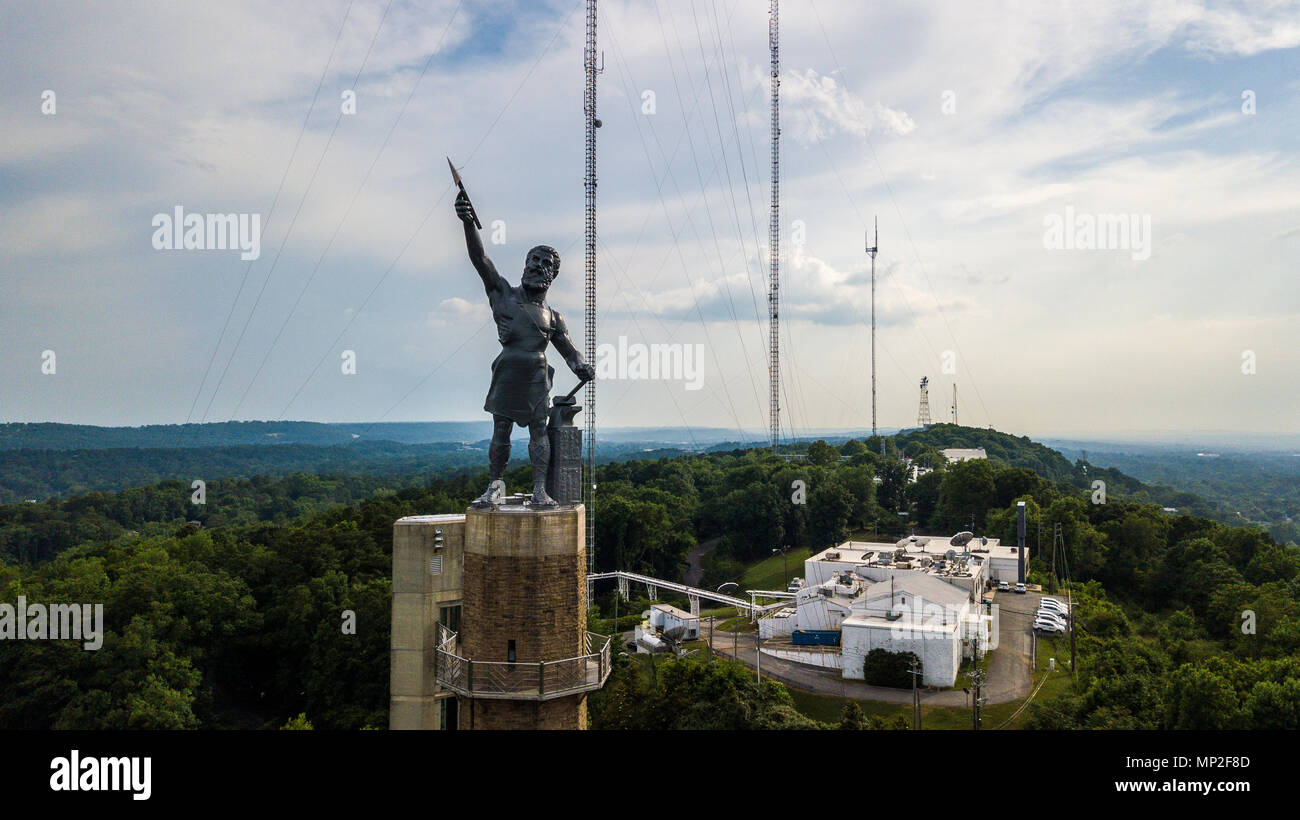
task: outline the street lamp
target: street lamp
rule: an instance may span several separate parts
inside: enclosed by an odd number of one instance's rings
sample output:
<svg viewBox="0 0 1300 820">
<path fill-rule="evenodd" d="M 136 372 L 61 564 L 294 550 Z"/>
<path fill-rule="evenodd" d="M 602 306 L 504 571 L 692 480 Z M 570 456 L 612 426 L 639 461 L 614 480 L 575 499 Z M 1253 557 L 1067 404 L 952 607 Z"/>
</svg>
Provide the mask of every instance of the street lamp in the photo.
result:
<svg viewBox="0 0 1300 820">
<path fill-rule="evenodd" d="M 788 567 L 787 556 L 789 545 L 785 545 L 781 547 L 772 549 L 772 554 L 774 555 L 779 552 L 783 555 L 783 572 L 784 582 L 788 585 L 790 581 L 788 574 Z"/>
</svg>

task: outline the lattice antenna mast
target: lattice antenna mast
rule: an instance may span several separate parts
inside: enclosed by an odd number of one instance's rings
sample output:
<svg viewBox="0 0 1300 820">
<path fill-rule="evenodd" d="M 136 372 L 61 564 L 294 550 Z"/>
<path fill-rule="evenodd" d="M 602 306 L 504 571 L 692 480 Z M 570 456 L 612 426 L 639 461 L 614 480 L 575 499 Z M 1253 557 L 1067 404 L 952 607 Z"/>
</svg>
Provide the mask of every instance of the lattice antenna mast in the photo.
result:
<svg viewBox="0 0 1300 820">
<path fill-rule="evenodd" d="M 866 248 L 866 253 L 870 256 L 871 262 L 871 384 L 872 406 L 872 437 L 877 436 L 877 393 L 876 370 L 876 323 L 875 300 L 876 291 L 875 262 L 878 250 L 878 221 L 873 219 L 873 236 Z"/>
<path fill-rule="evenodd" d="M 957 384 L 954 382 L 953 387 L 952 416 L 953 424 L 958 426 L 958 414 L 957 391 Z"/>
<path fill-rule="evenodd" d="M 780 220 L 779 189 L 780 119 L 779 114 L 779 0 L 771 0 L 769 25 L 771 121 L 771 206 L 769 224 L 769 334 L 770 446 L 775 449 L 779 439 L 780 410 L 779 405 L 779 281 Z"/>
<path fill-rule="evenodd" d="M 920 400 L 918 416 L 918 425 L 924 427 L 932 424 L 931 420 L 928 399 L 928 377 L 923 377 L 920 383 Z"/>
<path fill-rule="evenodd" d="M 586 34 L 584 56 L 585 78 L 584 107 L 585 125 L 585 353 L 588 362 L 595 366 L 596 356 L 596 131 L 600 124 L 596 117 L 597 33 L 597 0 L 586 0 Z M 595 415 L 596 383 L 594 379 L 586 385 L 585 408 L 585 458 L 584 495 L 586 530 L 586 547 L 589 573 L 594 573 L 596 548 L 595 539 Z"/>
</svg>

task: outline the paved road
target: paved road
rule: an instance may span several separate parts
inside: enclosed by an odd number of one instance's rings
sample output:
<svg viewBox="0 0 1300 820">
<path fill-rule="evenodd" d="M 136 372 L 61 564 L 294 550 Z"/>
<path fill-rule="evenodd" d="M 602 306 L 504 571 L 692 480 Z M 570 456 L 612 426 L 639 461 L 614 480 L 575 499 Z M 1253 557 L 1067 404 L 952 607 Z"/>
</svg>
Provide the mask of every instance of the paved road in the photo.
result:
<svg viewBox="0 0 1300 820">
<path fill-rule="evenodd" d="M 703 556 L 713 551 L 717 546 L 719 539 L 715 538 L 700 543 L 688 555 L 689 568 L 682 574 L 681 582 L 689 586 L 698 588 L 703 575 L 702 560 Z"/>
<path fill-rule="evenodd" d="M 991 653 L 985 691 L 986 703 L 993 704 L 1018 700 L 1028 696 L 1031 689 L 1030 658 L 1033 637 L 1029 627 L 1040 596 L 1034 593 L 1001 593 L 993 599 L 1000 609 L 999 646 Z M 912 690 L 873 686 L 858 681 L 844 679 L 839 670 L 824 669 L 791 662 L 764 654 L 761 660 L 762 675 L 806 691 L 872 701 L 911 703 Z M 721 656 L 734 657 L 738 653 L 740 662 L 752 669 L 755 665 L 755 634 L 739 633 L 737 649 L 733 652 L 733 633 L 717 630 L 717 642 L 710 641 Z M 920 699 L 925 705 L 969 707 L 969 697 L 960 690 L 967 682 L 959 680 L 957 689 L 942 691 L 922 689 Z M 707 639 L 708 625 L 706 620 L 701 626 Z"/>
</svg>

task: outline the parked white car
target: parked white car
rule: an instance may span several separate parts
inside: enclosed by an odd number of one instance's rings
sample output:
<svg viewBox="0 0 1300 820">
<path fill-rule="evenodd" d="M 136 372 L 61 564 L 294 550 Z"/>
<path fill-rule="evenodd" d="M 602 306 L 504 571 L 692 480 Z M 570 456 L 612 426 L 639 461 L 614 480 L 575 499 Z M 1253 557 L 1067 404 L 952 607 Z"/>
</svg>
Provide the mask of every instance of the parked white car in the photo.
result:
<svg viewBox="0 0 1300 820">
<path fill-rule="evenodd" d="M 1035 621 L 1049 621 L 1059 626 L 1063 629 L 1067 628 L 1067 623 L 1065 619 L 1056 614 L 1046 611 L 1040 609 L 1036 614 Z"/>
<path fill-rule="evenodd" d="M 1045 598 L 1040 599 L 1040 608 L 1049 608 L 1063 615 L 1068 614 L 1069 609 L 1067 605 L 1054 598 Z"/>
<path fill-rule="evenodd" d="M 1066 631 L 1064 626 L 1055 621 L 1048 619 L 1036 619 L 1032 626 L 1034 630 L 1040 632 L 1045 632 L 1057 634 L 1063 633 Z"/>
<path fill-rule="evenodd" d="M 1014 592 L 1020 594 L 1026 593 L 1026 585 L 1021 582 L 1017 582 L 1014 587 Z"/>
</svg>

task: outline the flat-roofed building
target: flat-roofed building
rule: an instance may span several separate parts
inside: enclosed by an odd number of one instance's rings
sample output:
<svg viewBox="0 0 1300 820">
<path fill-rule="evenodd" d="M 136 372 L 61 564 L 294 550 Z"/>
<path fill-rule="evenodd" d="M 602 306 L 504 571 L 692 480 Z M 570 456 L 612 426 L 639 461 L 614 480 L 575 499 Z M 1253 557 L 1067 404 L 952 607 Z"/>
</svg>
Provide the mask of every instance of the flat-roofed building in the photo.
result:
<svg viewBox="0 0 1300 820">
<path fill-rule="evenodd" d="M 912 572 L 872 583 L 854 604 L 852 614 L 841 626 L 841 665 L 843 678 L 864 679 L 864 660 L 873 649 L 881 649 L 893 653 L 911 652 L 921 660 L 923 684 L 937 686 L 953 686 L 963 658 L 971 654 L 973 640 L 983 636 L 982 620 L 969 599 L 960 589 L 933 576 Z"/>
<path fill-rule="evenodd" d="M 681 640 L 693 640 L 699 637 L 700 617 L 668 604 L 651 604 L 649 619 L 651 626 L 666 633 L 678 628 L 682 628 Z"/>
</svg>

